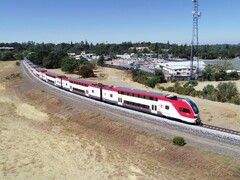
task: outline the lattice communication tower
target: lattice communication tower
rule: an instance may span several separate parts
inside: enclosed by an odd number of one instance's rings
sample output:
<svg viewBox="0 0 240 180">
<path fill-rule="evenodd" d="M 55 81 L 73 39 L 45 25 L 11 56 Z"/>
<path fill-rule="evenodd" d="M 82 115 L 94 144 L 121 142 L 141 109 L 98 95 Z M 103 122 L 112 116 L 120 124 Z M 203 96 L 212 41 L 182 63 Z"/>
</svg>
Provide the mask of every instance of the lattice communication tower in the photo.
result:
<svg viewBox="0 0 240 180">
<path fill-rule="evenodd" d="M 198 9 L 199 7 L 198 0 L 192 0 L 193 4 L 194 4 L 192 12 L 193 16 L 193 28 L 192 33 L 191 50 L 191 55 L 190 68 L 191 74 L 190 72 L 191 79 L 195 79 L 199 72 L 199 67 L 198 50 L 199 43 L 198 34 L 198 20 L 201 16 L 202 14 Z M 194 57 L 196 57 L 197 64 L 196 69 L 195 73 L 194 71 L 193 62 L 194 61 Z"/>
</svg>

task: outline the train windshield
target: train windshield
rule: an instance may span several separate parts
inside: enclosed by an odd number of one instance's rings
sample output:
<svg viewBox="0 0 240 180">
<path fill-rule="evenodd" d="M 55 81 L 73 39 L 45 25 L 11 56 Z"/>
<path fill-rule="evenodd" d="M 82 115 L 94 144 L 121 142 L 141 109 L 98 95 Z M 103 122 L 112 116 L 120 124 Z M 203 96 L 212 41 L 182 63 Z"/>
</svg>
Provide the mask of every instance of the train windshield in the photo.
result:
<svg viewBox="0 0 240 180">
<path fill-rule="evenodd" d="M 193 109 L 194 113 L 197 114 L 199 113 L 199 110 L 197 106 L 191 99 L 187 98 L 186 99 L 186 100 L 190 105 Z"/>
</svg>

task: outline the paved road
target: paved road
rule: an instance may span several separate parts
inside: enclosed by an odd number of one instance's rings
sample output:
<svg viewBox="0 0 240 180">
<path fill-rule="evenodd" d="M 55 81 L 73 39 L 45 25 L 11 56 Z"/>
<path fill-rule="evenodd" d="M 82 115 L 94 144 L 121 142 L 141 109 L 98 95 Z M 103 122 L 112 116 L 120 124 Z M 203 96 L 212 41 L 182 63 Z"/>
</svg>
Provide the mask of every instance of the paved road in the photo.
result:
<svg viewBox="0 0 240 180">
<path fill-rule="evenodd" d="M 157 117 L 123 108 L 115 106 L 113 106 L 84 97 L 76 95 L 52 86 L 38 79 L 25 69 L 23 65 L 22 66 L 23 77 L 27 80 L 28 85 L 38 89 L 43 90 L 47 93 L 55 97 L 61 99 L 65 103 L 72 108 L 77 111 L 82 110 L 86 110 L 92 112 L 98 113 L 112 120 L 124 123 L 133 127 L 147 131 L 154 134 L 159 134 L 167 138 L 171 139 L 176 136 L 180 136 L 184 137 L 188 145 L 207 150 L 223 154 L 240 158 L 240 150 L 239 146 L 229 145 L 231 144 L 221 142 L 218 140 L 214 140 L 210 138 L 205 136 L 199 132 L 193 130 L 186 132 L 186 129 L 191 129 L 192 126 L 176 122 L 172 122 L 163 118 Z"/>
</svg>

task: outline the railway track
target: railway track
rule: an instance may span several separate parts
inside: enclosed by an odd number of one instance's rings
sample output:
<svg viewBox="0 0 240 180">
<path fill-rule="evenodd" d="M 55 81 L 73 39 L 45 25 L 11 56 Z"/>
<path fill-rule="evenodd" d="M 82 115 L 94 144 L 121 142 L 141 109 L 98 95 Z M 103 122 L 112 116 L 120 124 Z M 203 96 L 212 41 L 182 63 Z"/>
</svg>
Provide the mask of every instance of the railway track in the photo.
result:
<svg viewBox="0 0 240 180">
<path fill-rule="evenodd" d="M 226 133 L 235 135 L 240 136 L 240 131 L 233 130 L 225 128 L 214 126 L 206 124 L 202 124 L 199 126 L 206 128 L 206 129 L 210 129 L 215 130 L 221 132 L 225 132 Z"/>
<path fill-rule="evenodd" d="M 227 133 L 236 135 L 240 136 L 240 131 L 237 131 L 225 128 L 214 126 L 206 124 L 202 124 L 201 126 L 208 129 L 212 129 L 218 131 Z"/>
</svg>

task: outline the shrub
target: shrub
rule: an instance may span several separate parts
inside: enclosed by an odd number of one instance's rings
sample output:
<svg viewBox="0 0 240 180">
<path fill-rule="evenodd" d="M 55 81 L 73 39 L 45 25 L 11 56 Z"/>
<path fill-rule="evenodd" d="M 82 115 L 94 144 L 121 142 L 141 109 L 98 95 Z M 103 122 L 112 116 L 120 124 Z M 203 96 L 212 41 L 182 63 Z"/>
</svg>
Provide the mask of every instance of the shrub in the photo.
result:
<svg viewBox="0 0 240 180">
<path fill-rule="evenodd" d="M 16 65 L 19 66 L 20 66 L 20 61 L 16 61 Z"/>
<path fill-rule="evenodd" d="M 166 89 L 162 86 L 158 86 L 158 89 L 164 91 Z"/>
<path fill-rule="evenodd" d="M 158 77 L 151 77 L 153 78 L 148 78 L 145 83 L 146 85 L 147 86 L 153 88 L 155 87 L 158 82 L 159 84 L 160 78 Z"/>
<path fill-rule="evenodd" d="M 88 65 L 85 65 L 81 67 L 79 71 L 79 76 L 80 74 L 83 78 L 94 77 L 93 67 Z"/>
<path fill-rule="evenodd" d="M 231 99 L 239 94 L 236 84 L 237 83 L 229 82 L 227 83 L 219 83 L 217 87 L 218 92 L 217 93 L 217 97 L 218 101 L 222 102 L 226 102 L 231 100 Z"/>
<path fill-rule="evenodd" d="M 168 87 L 164 90 L 171 92 L 175 92 L 175 88 L 171 86 L 169 87 Z"/>
<path fill-rule="evenodd" d="M 240 105 L 240 96 L 236 96 L 232 97 L 232 98 L 230 102 L 236 104 L 236 105 Z"/>
<path fill-rule="evenodd" d="M 21 74 L 19 73 L 12 73 L 4 78 L 7 80 L 12 80 L 17 78 L 21 78 Z"/>
<path fill-rule="evenodd" d="M 210 100 L 214 100 L 213 97 L 215 96 L 216 97 L 217 90 L 215 89 L 213 85 L 208 85 L 204 87 L 202 93 L 205 99 L 206 98 Z"/>
<path fill-rule="evenodd" d="M 174 137 L 173 140 L 173 144 L 176 145 L 180 146 L 184 146 L 186 143 L 183 137 L 177 136 L 178 137 Z"/>
<path fill-rule="evenodd" d="M 189 87 L 194 87 L 198 85 L 198 81 L 196 80 L 191 80 L 189 81 L 182 86 L 186 88 Z"/>
<path fill-rule="evenodd" d="M 228 75 L 229 79 L 231 79 L 235 80 L 239 79 L 239 76 L 237 71 L 232 71 L 234 72 L 230 72 Z"/>
</svg>

